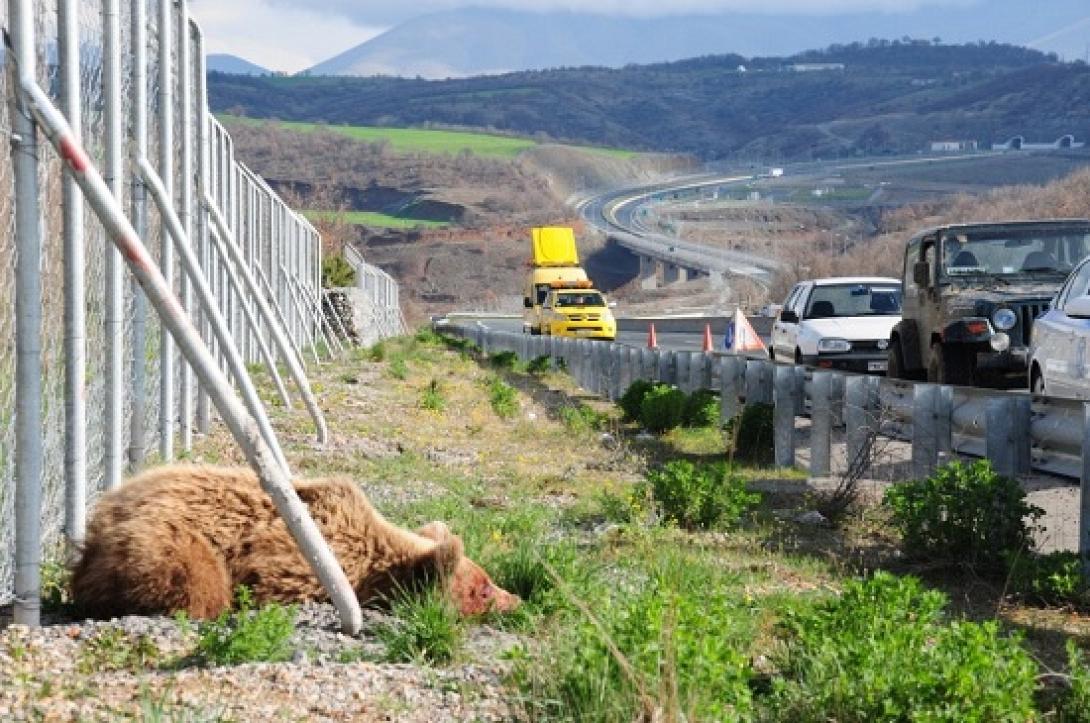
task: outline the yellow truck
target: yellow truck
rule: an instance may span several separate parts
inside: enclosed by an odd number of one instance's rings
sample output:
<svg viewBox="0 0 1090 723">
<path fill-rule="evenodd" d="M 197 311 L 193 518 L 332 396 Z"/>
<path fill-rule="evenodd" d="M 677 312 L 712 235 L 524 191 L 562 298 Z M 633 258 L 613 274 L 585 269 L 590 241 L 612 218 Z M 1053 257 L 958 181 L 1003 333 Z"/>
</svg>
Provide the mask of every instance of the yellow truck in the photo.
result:
<svg viewBox="0 0 1090 723">
<path fill-rule="evenodd" d="M 616 324 L 604 295 L 593 288 L 593 284 L 580 264 L 573 229 L 566 227 L 538 227 L 531 230 L 532 260 L 524 291 L 524 330 L 533 335 L 548 334 L 613 339 L 616 334 Z"/>
</svg>

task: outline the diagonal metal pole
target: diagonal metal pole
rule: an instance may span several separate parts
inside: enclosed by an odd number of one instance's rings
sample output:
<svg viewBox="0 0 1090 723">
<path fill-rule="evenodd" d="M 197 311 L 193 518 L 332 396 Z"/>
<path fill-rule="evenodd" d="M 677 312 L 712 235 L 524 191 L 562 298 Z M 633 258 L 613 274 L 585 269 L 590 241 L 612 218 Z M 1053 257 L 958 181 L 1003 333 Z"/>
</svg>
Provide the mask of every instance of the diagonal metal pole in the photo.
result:
<svg viewBox="0 0 1090 723">
<path fill-rule="evenodd" d="M 286 320 L 282 313 L 280 306 L 276 302 L 275 294 L 263 270 L 259 266 L 256 270 L 263 289 L 279 324 L 282 330 L 286 330 L 288 327 Z M 294 356 L 301 369 L 304 365 L 303 356 L 300 350 L 291 337 L 285 332 L 285 337 Z"/>
<path fill-rule="evenodd" d="M 165 188 L 147 159 L 138 159 L 138 165 L 147 187 L 158 206 L 168 231 L 175 244 L 181 264 L 209 317 L 213 330 L 227 358 L 229 369 L 241 389 L 243 398 L 252 417 L 257 423 L 266 442 L 284 469 L 288 470 L 288 463 L 258 394 L 225 320 L 219 313 L 213 296 L 193 250 L 186 239 L 184 229 L 178 216 L 170 206 Z"/>
<path fill-rule="evenodd" d="M 331 361 L 335 358 L 333 353 L 334 347 L 329 336 L 326 331 L 326 324 L 324 324 L 320 309 L 314 300 L 303 286 L 301 281 L 294 275 L 290 275 L 289 280 L 302 302 L 304 314 L 309 309 L 309 316 L 312 324 L 316 327 L 318 333 L 325 345 L 327 353 Z"/>
<path fill-rule="evenodd" d="M 299 358 L 293 351 L 293 347 L 283 327 L 278 324 L 272 308 L 261 293 L 251 271 L 242 256 L 229 229 L 224 218 L 210 198 L 206 197 L 204 201 L 213 224 L 214 232 L 218 233 L 237 269 L 241 272 L 242 278 L 249 295 L 253 298 L 272 333 L 281 357 L 287 365 L 307 409 L 315 424 L 318 444 L 325 444 L 328 438 L 328 431 L 323 413 L 317 403 Z"/>
<path fill-rule="evenodd" d="M 304 556 L 338 610 L 343 630 L 353 635 L 362 627 L 362 616 L 358 600 L 349 580 L 293 486 L 290 474 L 282 467 L 261 433 L 259 426 L 233 391 L 227 378 L 219 369 L 193 324 L 124 214 L 121 205 L 114 197 L 82 147 L 74 138 L 64 118 L 31 76 L 24 75 L 26 66 L 20 68 L 19 86 L 22 96 L 41 124 L 49 140 L 72 171 L 89 204 L 105 227 L 108 236 L 119 249 L 184 356 L 205 386 L 228 427 L 257 473 L 263 488 L 272 500 Z M 39 551 L 32 570 L 20 564 L 16 571 L 29 576 L 16 578 L 21 583 L 33 582 L 35 586 L 25 591 L 32 596 L 34 619 L 31 624 L 37 624 L 37 603 L 39 599 Z M 33 69 L 32 44 L 15 55 L 18 60 L 28 59 Z M 16 605 L 16 614 L 27 611 L 27 606 Z M 14 7 L 27 0 L 15 0 Z M 29 16 L 21 21 L 29 26 Z"/>
<path fill-rule="evenodd" d="M 281 263 L 280 268 L 281 276 L 287 289 L 287 295 L 295 314 L 297 328 L 301 329 L 305 325 L 306 315 L 303 302 L 298 296 L 296 288 L 293 283 L 293 278 L 284 265 Z M 312 339 L 310 339 L 309 349 L 314 359 L 315 363 L 320 365 L 321 361 L 317 352 L 316 345 Z"/>
</svg>

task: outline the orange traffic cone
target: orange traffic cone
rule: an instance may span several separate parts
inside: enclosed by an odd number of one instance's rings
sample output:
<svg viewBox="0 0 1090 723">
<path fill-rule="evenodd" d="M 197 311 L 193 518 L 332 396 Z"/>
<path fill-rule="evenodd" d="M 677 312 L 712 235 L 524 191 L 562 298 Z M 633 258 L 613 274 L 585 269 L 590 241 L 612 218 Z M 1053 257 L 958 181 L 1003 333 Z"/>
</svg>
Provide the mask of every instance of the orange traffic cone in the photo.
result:
<svg viewBox="0 0 1090 723">
<path fill-rule="evenodd" d="M 704 329 L 702 350 L 705 354 L 713 351 L 713 344 L 710 324 L 706 324 Z"/>
<path fill-rule="evenodd" d="M 656 349 L 658 348 L 656 331 L 653 323 L 650 323 L 648 336 L 647 347 L 649 349 Z"/>
</svg>

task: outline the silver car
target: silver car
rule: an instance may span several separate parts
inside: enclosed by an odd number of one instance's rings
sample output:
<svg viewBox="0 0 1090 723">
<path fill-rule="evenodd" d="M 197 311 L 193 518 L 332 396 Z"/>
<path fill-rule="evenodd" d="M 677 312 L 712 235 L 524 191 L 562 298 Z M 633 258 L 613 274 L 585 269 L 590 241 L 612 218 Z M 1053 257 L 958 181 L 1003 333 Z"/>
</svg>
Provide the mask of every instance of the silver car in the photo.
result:
<svg viewBox="0 0 1090 723">
<path fill-rule="evenodd" d="M 1034 323 L 1030 347 L 1029 386 L 1034 393 L 1090 400 L 1090 354 L 1087 349 L 1090 338 L 1090 257 L 1086 257 L 1072 270 L 1047 311 Z"/>
</svg>

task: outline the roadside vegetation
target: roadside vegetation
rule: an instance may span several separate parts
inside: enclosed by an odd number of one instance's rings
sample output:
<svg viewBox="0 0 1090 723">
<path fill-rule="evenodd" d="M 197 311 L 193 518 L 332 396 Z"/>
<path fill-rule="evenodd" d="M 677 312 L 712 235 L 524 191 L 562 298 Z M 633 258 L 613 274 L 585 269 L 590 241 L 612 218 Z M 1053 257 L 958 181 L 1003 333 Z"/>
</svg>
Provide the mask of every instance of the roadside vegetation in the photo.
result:
<svg viewBox="0 0 1090 723">
<path fill-rule="evenodd" d="M 443 519 L 499 585 L 523 598 L 516 613 L 464 620 L 437 595 L 394 597 L 390 610 L 330 664 L 409 664 L 440 672 L 488 662 L 503 667 L 503 697 L 516 716 L 535 721 L 948 721 L 1085 720 L 1090 707 L 1090 671 L 1082 650 L 1090 633 L 1076 559 L 1035 555 L 1029 540 L 1034 518 L 1019 489 L 982 464 L 947 467 L 928 480 L 895 485 L 882 503 L 857 503 L 833 525 L 799 522 L 816 501 L 799 472 L 771 468 L 763 454 L 768 419 L 761 407 L 723 429 L 713 397 L 681 394 L 678 424 L 652 433 L 638 417 L 657 386 L 635 385 L 617 406 L 586 395 L 546 361 L 521 362 L 509 354 L 483 355 L 468 342 L 425 331 L 355 352 L 350 359 L 311 370 L 334 432 L 328 448 L 314 448 L 304 410 L 273 409 L 294 470 L 308 476 L 343 474 L 358 480 L 385 516 L 409 527 Z M 197 628 L 189 654 L 206 665 L 233 665 L 244 660 L 285 660 L 284 634 L 296 622 L 293 608 L 251 609 L 242 590 L 236 612 Z M 137 671 L 163 665 L 164 656 L 134 636 L 87 644 L 89 665 Z M 226 435 L 217 431 L 195 451 L 198 461 L 243 462 Z"/>
</svg>

